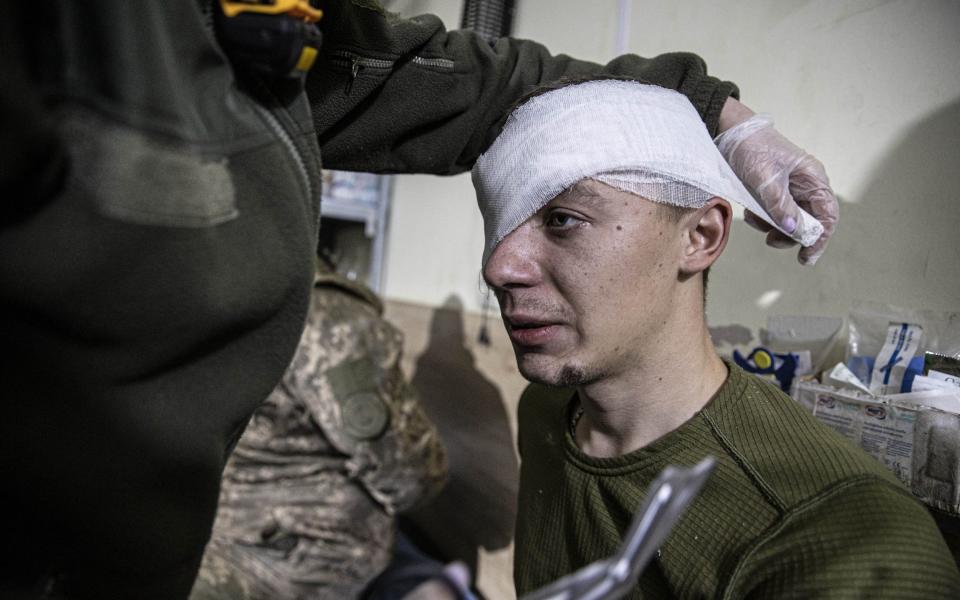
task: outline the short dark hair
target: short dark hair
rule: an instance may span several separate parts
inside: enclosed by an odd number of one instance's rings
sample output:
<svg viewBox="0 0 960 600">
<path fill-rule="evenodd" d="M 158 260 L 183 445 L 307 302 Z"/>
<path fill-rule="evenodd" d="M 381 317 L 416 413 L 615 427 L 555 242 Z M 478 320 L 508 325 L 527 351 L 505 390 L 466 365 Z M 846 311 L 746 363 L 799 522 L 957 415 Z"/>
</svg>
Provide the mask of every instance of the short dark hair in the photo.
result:
<svg viewBox="0 0 960 600">
<path fill-rule="evenodd" d="M 674 224 L 678 223 L 687 215 L 698 209 L 658 202 L 659 207 L 657 213 L 660 217 L 669 222 Z M 703 279 L 704 299 L 704 306 L 706 306 L 707 294 L 707 289 L 709 272 L 711 267 L 709 267 L 702 272 Z"/>
</svg>

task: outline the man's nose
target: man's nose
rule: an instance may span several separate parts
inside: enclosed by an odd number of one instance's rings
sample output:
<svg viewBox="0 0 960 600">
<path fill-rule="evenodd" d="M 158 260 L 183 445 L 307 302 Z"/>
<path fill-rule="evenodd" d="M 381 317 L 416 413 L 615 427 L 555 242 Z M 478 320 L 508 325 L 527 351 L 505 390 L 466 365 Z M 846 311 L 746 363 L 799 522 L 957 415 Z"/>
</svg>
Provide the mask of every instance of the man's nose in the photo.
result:
<svg viewBox="0 0 960 600">
<path fill-rule="evenodd" d="M 541 266 L 538 259 L 538 249 L 532 238 L 532 228 L 529 223 L 525 223 L 509 234 L 499 243 L 490 256 L 483 270 L 484 279 L 489 286 L 495 290 L 508 290 L 520 287 L 527 287 L 535 285 L 539 282 L 541 275 Z"/>
</svg>

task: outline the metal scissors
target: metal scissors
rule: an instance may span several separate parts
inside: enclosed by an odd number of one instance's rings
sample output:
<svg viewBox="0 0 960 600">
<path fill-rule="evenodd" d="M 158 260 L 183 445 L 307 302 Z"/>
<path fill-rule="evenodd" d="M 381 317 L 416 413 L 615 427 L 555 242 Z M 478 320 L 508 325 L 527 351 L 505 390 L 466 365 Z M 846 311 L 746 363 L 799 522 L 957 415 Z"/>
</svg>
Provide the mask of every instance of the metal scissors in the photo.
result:
<svg viewBox="0 0 960 600">
<path fill-rule="evenodd" d="M 592 563 L 581 569 L 529 594 L 523 596 L 520 600 L 613 600 L 623 597 L 637 585 L 638 578 L 681 516 L 700 491 L 715 466 L 715 458 L 709 456 L 691 468 L 667 466 L 658 476 L 650 486 L 644 503 L 638 510 L 617 553 L 609 558 Z"/>
</svg>

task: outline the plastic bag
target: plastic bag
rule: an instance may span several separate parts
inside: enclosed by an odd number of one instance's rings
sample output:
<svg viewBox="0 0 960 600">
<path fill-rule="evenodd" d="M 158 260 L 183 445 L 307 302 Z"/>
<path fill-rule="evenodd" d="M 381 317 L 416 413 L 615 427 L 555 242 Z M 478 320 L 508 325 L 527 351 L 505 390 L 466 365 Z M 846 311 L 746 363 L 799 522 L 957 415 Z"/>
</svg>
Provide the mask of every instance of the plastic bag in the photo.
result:
<svg viewBox="0 0 960 600">
<path fill-rule="evenodd" d="M 849 316 L 848 340 L 844 362 L 854 374 L 877 395 L 910 391 L 913 377 L 923 372 L 924 352 L 935 352 L 949 356 L 960 357 L 960 312 L 944 312 L 910 309 L 873 302 L 860 302 L 852 309 Z"/>
</svg>

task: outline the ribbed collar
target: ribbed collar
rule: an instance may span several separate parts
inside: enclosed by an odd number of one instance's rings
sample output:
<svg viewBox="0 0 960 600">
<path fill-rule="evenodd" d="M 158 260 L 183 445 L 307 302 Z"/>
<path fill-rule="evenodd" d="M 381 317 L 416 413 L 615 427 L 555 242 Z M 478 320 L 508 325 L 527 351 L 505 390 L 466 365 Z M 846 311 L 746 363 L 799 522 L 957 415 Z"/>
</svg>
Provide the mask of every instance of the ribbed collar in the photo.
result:
<svg viewBox="0 0 960 600">
<path fill-rule="evenodd" d="M 578 447 L 569 427 L 572 418 L 579 405 L 578 395 L 575 391 L 567 402 L 562 414 L 564 437 L 563 447 L 568 461 L 581 470 L 592 474 L 613 476 L 622 475 L 645 469 L 660 469 L 681 454 L 683 447 L 688 446 L 692 437 L 713 436 L 706 419 L 729 410 L 738 402 L 747 384 L 746 375 L 740 367 L 724 359 L 729 373 L 725 381 L 704 407 L 683 424 L 644 447 L 624 455 L 615 457 L 601 458 L 589 456 Z"/>
</svg>

